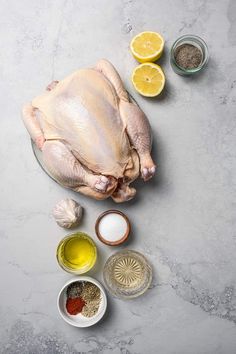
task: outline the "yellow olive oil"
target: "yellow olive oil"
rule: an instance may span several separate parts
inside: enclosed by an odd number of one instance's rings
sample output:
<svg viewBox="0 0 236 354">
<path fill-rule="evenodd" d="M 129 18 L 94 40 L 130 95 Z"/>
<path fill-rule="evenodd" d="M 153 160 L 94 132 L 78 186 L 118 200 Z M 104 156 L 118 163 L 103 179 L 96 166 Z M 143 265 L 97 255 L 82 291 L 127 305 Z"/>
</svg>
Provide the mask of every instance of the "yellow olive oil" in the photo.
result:
<svg viewBox="0 0 236 354">
<path fill-rule="evenodd" d="M 62 240 L 58 246 L 57 253 L 57 258 L 60 265 L 66 270 L 73 273 L 81 274 L 86 272 L 93 267 L 96 261 L 97 255 L 96 246 L 93 240 L 87 235 L 83 233 L 79 232 L 78 233 L 70 235 L 66 237 Z"/>
</svg>

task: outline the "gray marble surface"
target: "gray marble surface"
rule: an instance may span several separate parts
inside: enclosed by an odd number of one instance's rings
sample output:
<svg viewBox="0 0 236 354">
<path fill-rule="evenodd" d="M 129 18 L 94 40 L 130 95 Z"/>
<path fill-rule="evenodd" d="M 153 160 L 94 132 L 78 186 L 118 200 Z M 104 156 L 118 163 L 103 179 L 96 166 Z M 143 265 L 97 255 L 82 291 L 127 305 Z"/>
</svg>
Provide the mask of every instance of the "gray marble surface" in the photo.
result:
<svg viewBox="0 0 236 354">
<path fill-rule="evenodd" d="M 1 0 L 0 25 L 1 124 L 0 135 L 1 176 L 0 269 L 1 274 L 0 309 L 0 352 L 4 354 L 74 353 L 135 354 L 234 354 L 236 350 L 236 237 L 235 213 L 236 187 L 235 181 L 236 167 L 236 2 L 224 0 L 157 0 L 101 0 L 29 1 Z M 46 176 L 36 162 L 32 153 L 29 138 L 20 118 L 22 104 L 38 94 L 53 79 L 60 79 L 80 67 L 93 65 L 101 56 L 111 60 L 118 69 L 127 87 L 149 117 L 154 133 L 153 153 L 159 166 L 157 177 L 150 184 L 137 183 L 138 195 L 134 201 L 117 207 L 127 213 L 133 225 L 133 236 L 126 247 L 142 251 L 153 265 L 154 275 L 153 284 L 144 297 L 126 302 L 109 297 L 108 311 L 103 321 L 91 328 L 82 330 L 70 327 L 59 316 L 56 305 L 57 292 L 71 276 L 59 269 L 55 257 L 56 245 L 67 232 L 57 227 L 51 215 L 51 209 L 57 201 L 65 197 L 72 197 L 79 201 L 86 210 L 82 224 L 78 229 L 86 231 L 94 237 L 94 222 L 99 213 L 115 205 L 111 201 L 97 202 L 62 188 Z M 149 29 L 159 31 L 166 39 L 165 53 L 160 62 L 166 74 L 167 84 L 163 96 L 154 100 L 142 98 L 135 93 L 130 81 L 131 73 L 136 64 L 128 49 L 131 38 L 137 33 Z M 185 79 L 172 72 L 169 63 L 169 51 L 172 43 L 179 35 L 192 33 L 203 37 L 208 44 L 211 57 L 207 70 L 198 77 Z M 98 243 L 100 260 L 91 275 L 101 280 L 101 270 L 108 255 L 115 251 Z"/>
</svg>

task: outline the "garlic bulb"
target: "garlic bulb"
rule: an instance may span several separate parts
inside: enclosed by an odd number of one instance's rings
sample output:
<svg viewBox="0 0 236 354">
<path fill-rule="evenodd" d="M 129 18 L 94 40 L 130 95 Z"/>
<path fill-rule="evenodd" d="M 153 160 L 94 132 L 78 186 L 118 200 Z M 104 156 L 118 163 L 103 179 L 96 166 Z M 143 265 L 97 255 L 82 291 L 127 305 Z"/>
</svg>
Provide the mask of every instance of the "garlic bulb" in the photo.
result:
<svg viewBox="0 0 236 354">
<path fill-rule="evenodd" d="M 67 198 L 57 203 L 53 210 L 53 215 L 58 225 L 65 228 L 70 228 L 75 226 L 78 225 L 82 217 L 82 206 L 80 206 L 77 202 L 72 199 Z"/>
</svg>

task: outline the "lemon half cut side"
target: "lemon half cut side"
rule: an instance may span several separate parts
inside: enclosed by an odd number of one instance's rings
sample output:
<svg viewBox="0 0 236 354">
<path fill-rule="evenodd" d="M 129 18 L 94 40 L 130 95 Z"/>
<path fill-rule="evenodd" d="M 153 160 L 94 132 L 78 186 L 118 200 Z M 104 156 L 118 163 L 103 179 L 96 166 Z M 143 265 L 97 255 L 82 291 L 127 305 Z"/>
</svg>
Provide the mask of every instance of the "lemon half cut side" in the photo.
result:
<svg viewBox="0 0 236 354">
<path fill-rule="evenodd" d="M 137 92 L 144 96 L 149 97 L 154 97 L 160 94 L 162 91 L 164 87 L 165 83 L 165 76 L 160 66 L 156 64 L 152 63 L 144 63 L 142 64 L 141 64 L 135 68 L 132 74 L 132 82 Z"/>
<path fill-rule="evenodd" d="M 156 32 L 147 31 L 145 32 L 140 33 L 133 38 L 130 44 L 130 48 L 133 55 L 135 59 L 141 63 L 148 62 L 153 62 L 160 58 L 162 54 L 164 46 L 164 40 L 162 36 L 158 33 Z"/>
</svg>

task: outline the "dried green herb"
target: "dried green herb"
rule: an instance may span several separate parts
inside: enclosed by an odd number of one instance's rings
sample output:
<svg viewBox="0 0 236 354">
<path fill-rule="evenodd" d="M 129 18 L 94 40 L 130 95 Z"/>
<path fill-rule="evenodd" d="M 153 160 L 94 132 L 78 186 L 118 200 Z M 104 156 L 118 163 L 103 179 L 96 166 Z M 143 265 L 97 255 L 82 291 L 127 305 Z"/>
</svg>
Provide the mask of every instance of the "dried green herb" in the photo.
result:
<svg viewBox="0 0 236 354">
<path fill-rule="evenodd" d="M 99 288 L 94 284 L 89 282 L 85 282 L 82 291 L 81 296 L 85 302 L 85 305 L 82 310 L 81 314 L 85 316 L 86 317 L 90 317 L 94 316 L 97 312 L 99 308 L 101 300 L 101 292 Z"/>
</svg>

